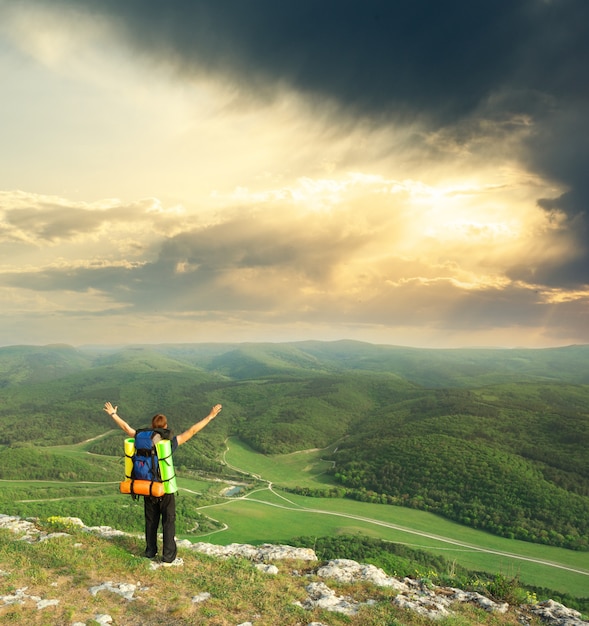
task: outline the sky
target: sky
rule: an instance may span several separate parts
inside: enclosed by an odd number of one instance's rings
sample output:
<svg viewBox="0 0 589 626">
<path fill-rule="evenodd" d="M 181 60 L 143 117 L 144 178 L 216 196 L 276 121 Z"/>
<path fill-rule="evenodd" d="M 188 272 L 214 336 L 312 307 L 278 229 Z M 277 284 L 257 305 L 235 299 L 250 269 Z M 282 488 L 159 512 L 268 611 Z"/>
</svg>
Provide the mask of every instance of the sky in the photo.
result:
<svg viewBox="0 0 589 626">
<path fill-rule="evenodd" d="M 589 3 L 585 0 L 115 0 L 0 0 L 0 345 L 268 342 L 350 339 L 374 343 L 435 348 L 482 347 L 552 347 L 589 342 Z"/>
</svg>

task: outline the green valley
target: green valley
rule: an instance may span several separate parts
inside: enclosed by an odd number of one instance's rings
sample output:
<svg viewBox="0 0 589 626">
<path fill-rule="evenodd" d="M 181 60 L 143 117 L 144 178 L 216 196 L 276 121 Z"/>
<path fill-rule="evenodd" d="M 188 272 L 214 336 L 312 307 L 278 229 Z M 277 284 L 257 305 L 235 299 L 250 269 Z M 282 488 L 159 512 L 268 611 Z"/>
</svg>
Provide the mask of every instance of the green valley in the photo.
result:
<svg viewBox="0 0 589 626">
<path fill-rule="evenodd" d="M 60 346 L 0 348 L 1 513 L 42 516 L 61 515 L 80 517 L 89 525 L 106 525 L 141 533 L 142 516 L 137 503 L 117 493 L 122 473 L 122 434 L 101 410 L 106 399 L 119 406 L 120 414 L 136 427 L 145 426 L 155 412 L 164 412 L 178 433 L 205 415 L 215 402 L 225 407 L 217 420 L 174 455 L 180 485 L 178 534 L 215 543 L 312 541 L 322 543 L 325 537 L 361 536 L 400 544 L 445 558 L 447 565 L 517 577 L 528 584 L 582 597 L 586 594 L 589 566 L 589 346 L 542 350 L 422 350 L 346 342 L 304 342 L 290 344 L 216 344 L 133 346 L 105 349 Z"/>
</svg>

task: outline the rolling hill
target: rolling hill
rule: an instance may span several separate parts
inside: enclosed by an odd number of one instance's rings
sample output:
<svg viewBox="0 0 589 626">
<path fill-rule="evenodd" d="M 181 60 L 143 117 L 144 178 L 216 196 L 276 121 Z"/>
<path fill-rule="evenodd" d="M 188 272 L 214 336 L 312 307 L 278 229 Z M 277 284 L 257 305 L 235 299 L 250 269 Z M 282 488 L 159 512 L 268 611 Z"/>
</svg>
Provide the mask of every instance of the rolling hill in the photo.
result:
<svg viewBox="0 0 589 626">
<path fill-rule="evenodd" d="M 111 400 L 132 425 L 144 426 L 155 412 L 165 412 L 177 433 L 204 416 L 216 401 L 224 404 L 223 414 L 186 450 L 178 450 L 178 466 L 221 472 L 220 455 L 225 437 L 237 436 L 265 455 L 337 445 L 331 480 L 338 482 L 349 497 L 421 508 L 497 534 L 582 550 L 589 548 L 589 363 L 589 345 L 541 350 L 426 350 L 344 341 L 325 343 L 315 341 L 283 344 L 189 344 L 92 348 L 12 346 L 0 349 L 0 444 L 6 452 L 28 446 L 50 446 L 87 440 L 113 429 L 112 421 L 101 411 L 104 401 Z M 119 455 L 120 435 L 118 431 L 93 443 L 90 451 L 104 455 Z"/>
</svg>

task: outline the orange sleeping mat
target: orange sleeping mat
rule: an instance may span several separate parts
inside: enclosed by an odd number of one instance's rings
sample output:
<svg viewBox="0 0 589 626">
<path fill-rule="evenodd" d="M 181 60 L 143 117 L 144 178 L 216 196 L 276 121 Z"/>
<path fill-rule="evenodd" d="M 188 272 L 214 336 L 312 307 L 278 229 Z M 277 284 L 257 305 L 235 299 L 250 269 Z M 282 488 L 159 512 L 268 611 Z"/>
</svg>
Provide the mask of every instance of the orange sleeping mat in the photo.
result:
<svg viewBox="0 0 589 626">
<path fill-rule="evenodd" d="M 130 479 L 120 482 L 120 492 L 124 494 L 131 494 L 149 496 L 161 497 L 165 494 L 164 485 L 162 482 L 158 482 L 146 480 L 133 480 Z"/>
</svg>

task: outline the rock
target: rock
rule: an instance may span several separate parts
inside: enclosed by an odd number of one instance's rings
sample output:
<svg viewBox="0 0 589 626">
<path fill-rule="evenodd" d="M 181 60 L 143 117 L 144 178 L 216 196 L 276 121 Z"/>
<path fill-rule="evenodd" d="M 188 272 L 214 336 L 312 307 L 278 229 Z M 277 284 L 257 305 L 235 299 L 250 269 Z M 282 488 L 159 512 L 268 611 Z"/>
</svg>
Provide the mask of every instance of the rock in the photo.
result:
<svg viewBox="0 0 589 626">
<path fill-rule="evenodd" d="M 372 565 L 360 564 L 355 561 L 347 559 L 336 559 L 330 561 L 324 566 L 318 569 L 317 575 L 324 578 L 330 578 L 342 583 L 348 583 L 360 581 L 369 582 L 378 586 L 385 587 L 392 587 L 401 591 L 408 590 L 407 584 L 393 577 L 389 577 L 383 570 Z"/>
<path fill-rule="evenodd" d="M 262 572 L 267 574 L 274 575 L 278 574 L 279 570 L 278 569 L 275 565 L 262 563 L 259 563 L 255 564 L 256 569 L 257 569 Z"/>
<path fill-rule="evenodd" d="M 502 614 L 506 613 L 509 608 L 509 603 L 497 603 L 482 595 L 476 592 L 468 592 L 458 589 L 451 588 L 453 595 L 451 596 L 452 600 L 462 602 L 469 602 L 475 604 L 484 609 L 490 612 L 496 612 Z"/>
<path fill-rule="evenodd" d="M 197 596 L 193 596 L 192 601 L 194 603 L 200 603 L 210 599 L 211 595 L 210 593 L 206 592 L 200 592 L 202 593 L 195 595 Z"/>
<path fill-rule="evenodd" d="M 138 585 L 127 583 L 113 583 L 108 581 L 99 585 L 89 588 L 89 592 L 95 597 L 100 591 L 109 591 L 119 595 L 129 601 L 135 600 L 134 595 L 137 590 L 145 590 L 148 588 L 142 588 Z"/>
<path fill-rule="evenodd" d="M 32 542 L 37 540 L 41 533 L 40 532 L 31 521 L 22 519 L 16 516 L 12 516 L 0 514 L 0 528 L 4 528 L 9 530 L 16 534 L 20 535 L 20 539 L 25 541 Z"/>
<path fill-rule="evenodd" d="M 421 596 L 416 594 L 410 595 L 399 594 L 394 598 L 393 603 L 401 608 L 410 610 L 431 619 L 438 619 L 449 616 L 451 614 L 448 608 L 450 603 L 446 597 L 439 598 L 434 594 Z"/>
<path fill-rule="evenodd" d="M 59 604 L 59 599 L 53 599 L 47 600 L 35 595 L 30 595 L 26 593 L 28 587 L 24 587 L 17 589 L 14 593 L 0 597 L 0 602 L 4 604 L 4 606 L 15 604 L 23 605 L 28 601 L 34 602 L 38 610 L 44 609 L 49 606 L 55 606 Z"/>
<path fill-rule="evenodd" d="M 84 530 L 100 536 L 106 538 L 118 536 L 124 536 L 128 534 L 123 531 L 118 530 L 112 528 L 108 526 L 103 526 L 85 527 L 84 525 Z"/>
<path fill-rule="evenodd" d="M 184 565 L 184 560 L 180 557 L 176 557 L 173 562 L 152 561 L 150 564 L 150 569 L 154 570 L 163 567 L 180 567 Z"/>
<path fill-rule="evenodd" d="M 250 559 L 254 561 L 257 553 L 257 549 L 253 546 L 237 544 L 231 544 L 224 546 L 200 542 L 191 545 L 189 548 L 195 551 L 211 556 L 224 558 L 225 557 L 238 556 Z"/>
<path fill-rule="evenodd" d="M 183 544 L 182 547 L 187 547 L 198 552 L 219 557 L 230 557 L 234 556 L 239 557 L 246 558 L 254 562 L 261 563 L 279 560 L 294 560 L 317 561 L 317 556 L 313 550 L 306 548 L 297 548 L 285 545 L 280 545 L 264 544 L 260 546 L 255 546 L 247 544 L 237 544 L 235 543 L 224 546 L 200 542 L 188 545 Z"/>
<path fill-rule="evenodd" d="M 286 545 L 280 545 L 264 544 L 258 548 L 258 560 L 265 562 L 269 561 L 284 560 L 294 560 L 317 561 L 317 556 L 313 550 L 306 548 L 298 548 Z"/>
<path fill-rule="evenodd" d="M 76 517 L 64 517 L 63 519 L 69 522 L 71 525 L 80 527 L 81 528 L 87 528 L 84 523 L 80 518 Z"/>
<path fill-rule="evenodd" d="M 581 615 L 577 610 L 570 609 L 563 605 L 552 600 L 547 600 L 529 607 L 529 611 L 535 615 L 539 616 L 544 621 L 556 626 L 587 626 L 587 622 L 581 619 Z"/>
<path fill-rule="evenodd" d="M 39 599 L 37 602 L 37 609 L 42 609 L 51 606 L 56 606 L 61 602 L 57 599 L 45 600 Z"/>
<path fill-rule="evenodd" d="M 350 598 L 336 595 L 335 592 L 322 582 L 312 582 L 305 588 L 309 596 L 304 602 L 295 604 L 305 609 L 310 610 L 315 608 L 319 608 L 348 615 L 354 615 L 358 609 L 359 603 Z"/>
</svg>

